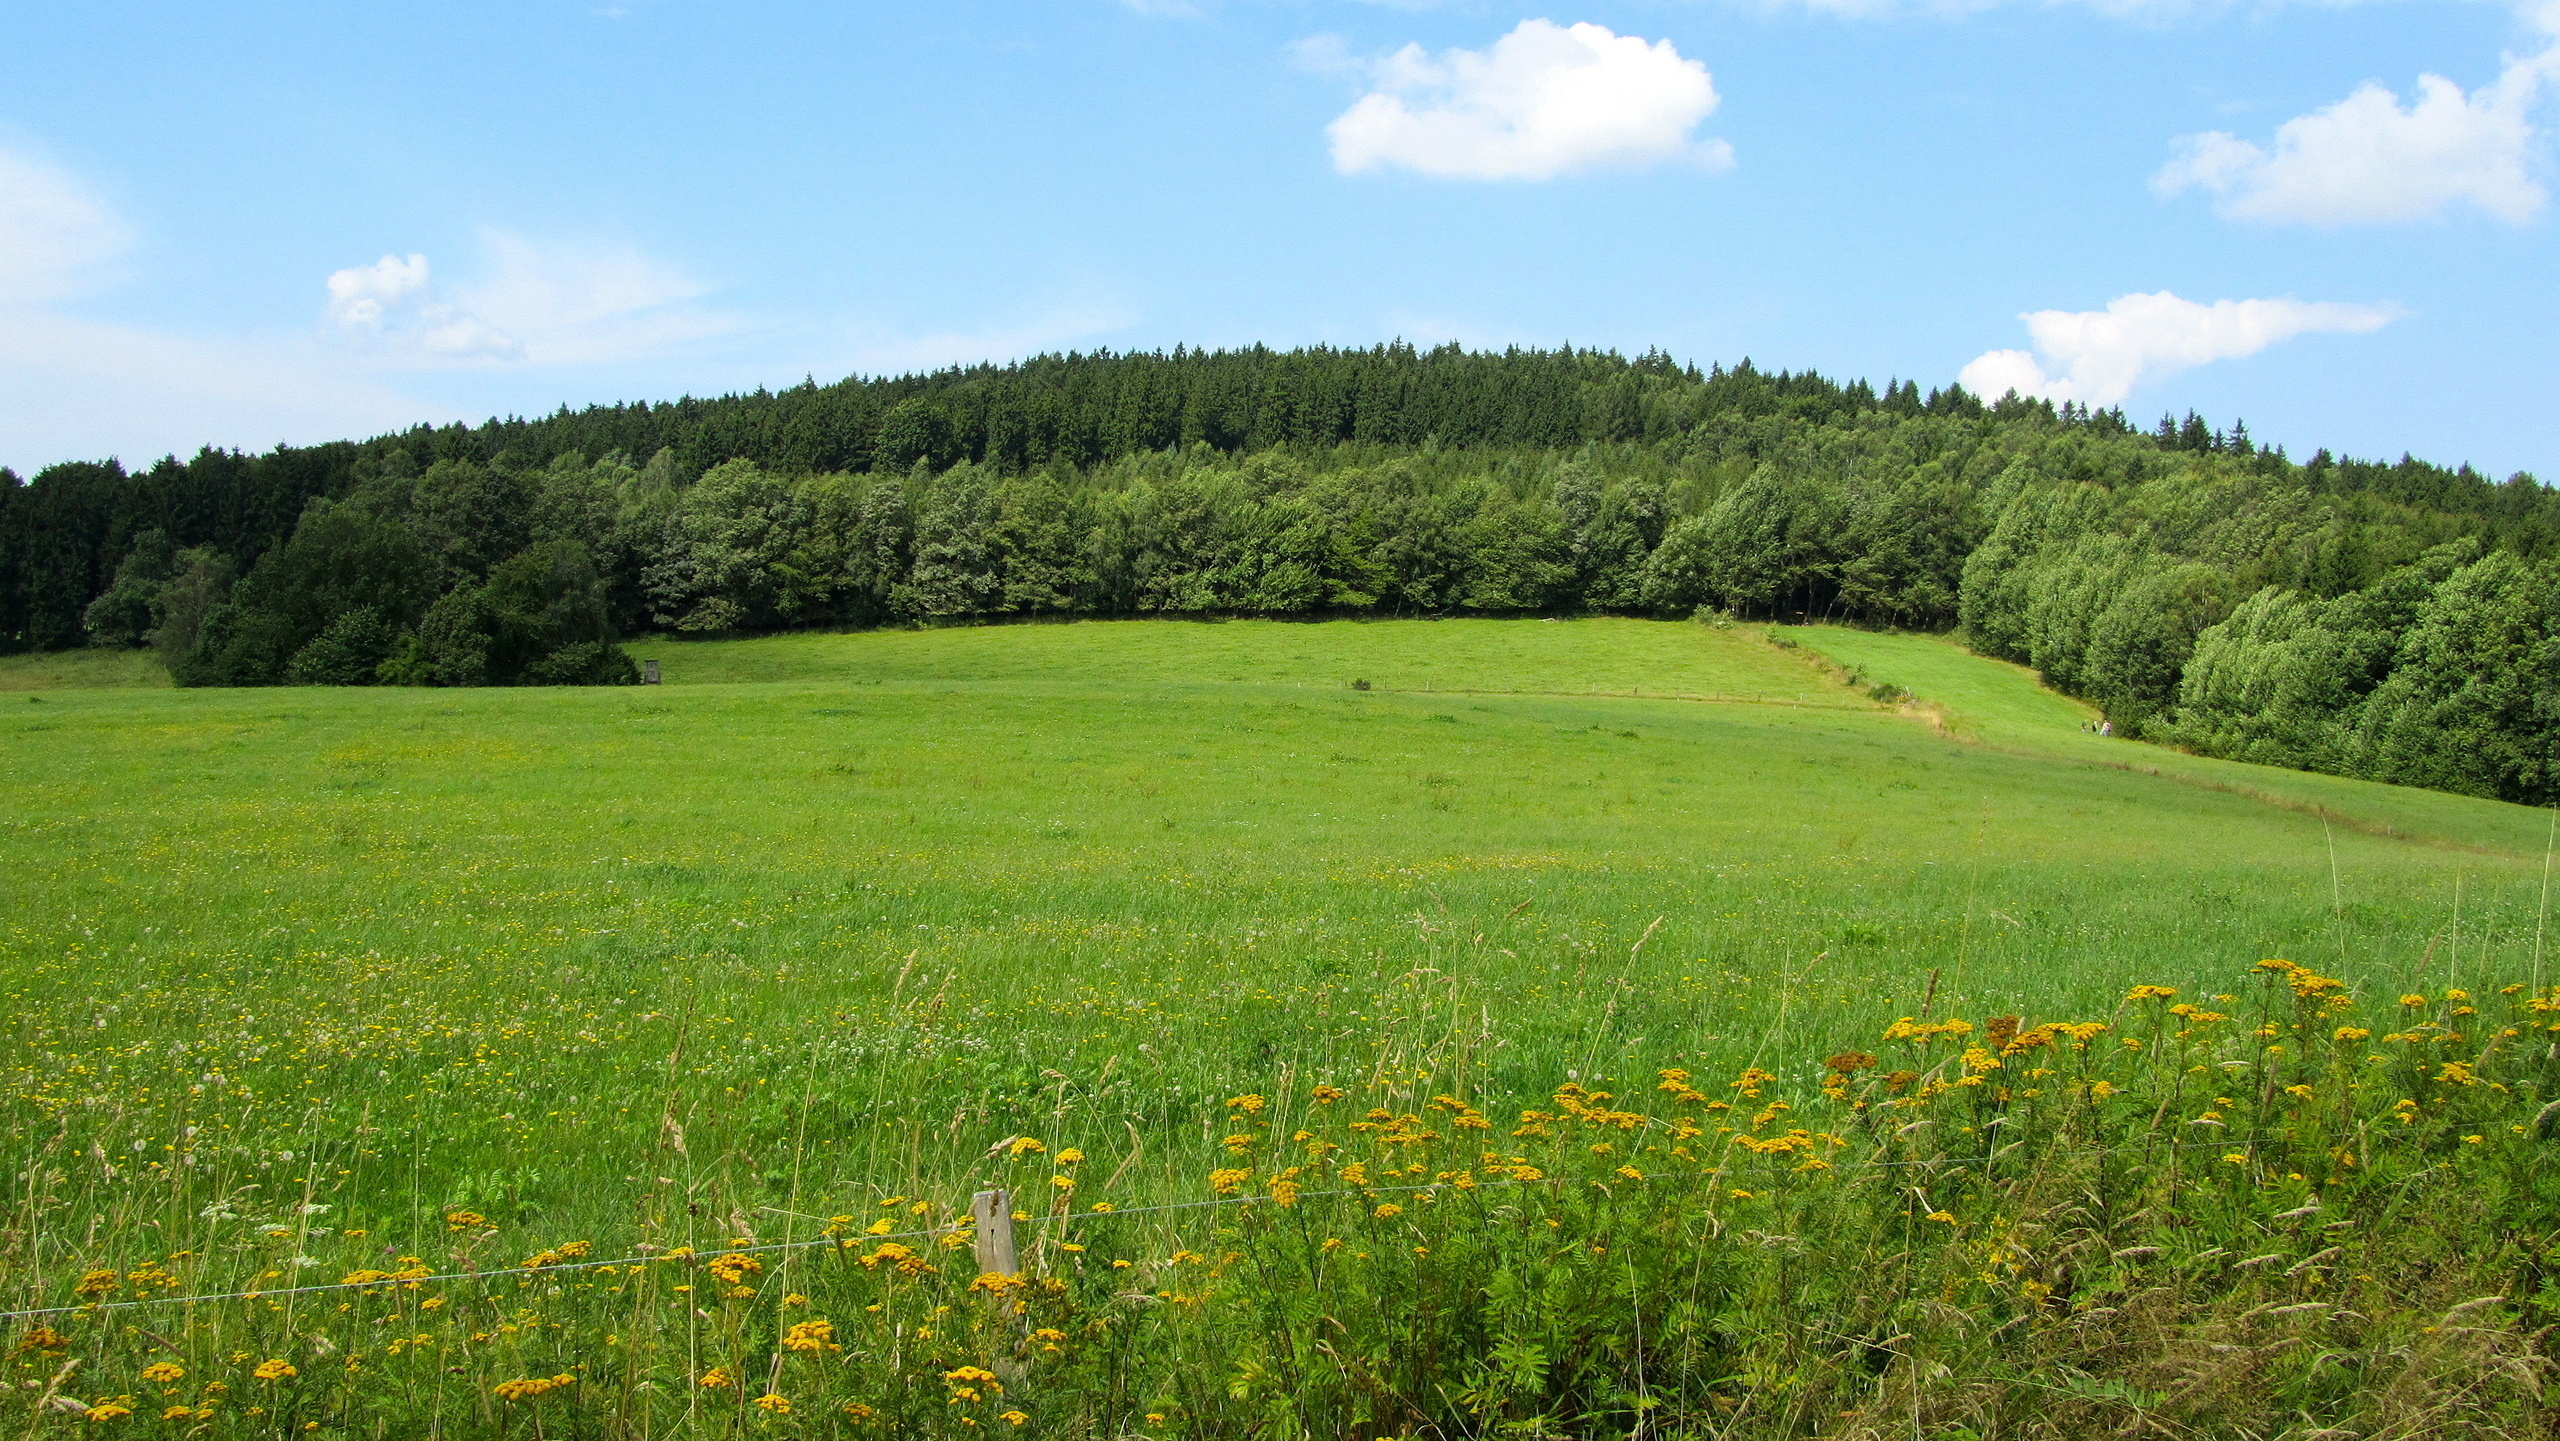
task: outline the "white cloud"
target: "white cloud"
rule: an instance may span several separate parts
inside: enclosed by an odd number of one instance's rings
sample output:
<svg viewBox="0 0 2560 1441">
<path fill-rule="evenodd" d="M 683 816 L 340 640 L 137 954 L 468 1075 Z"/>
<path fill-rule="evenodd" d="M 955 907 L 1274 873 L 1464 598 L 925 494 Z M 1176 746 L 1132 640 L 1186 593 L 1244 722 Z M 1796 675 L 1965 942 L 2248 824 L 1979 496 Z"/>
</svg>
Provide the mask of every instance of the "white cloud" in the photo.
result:
<svg viewBox="0 0 2560 1441">
<path fill-rule="evenodd" d="M 2468 95 L 2456 83 L 2436 74 L 2421 75 L 2412 103 L 2370 81 L 2336 104 L 2284 122 L 2267 148 L 2219 130 L 2179 138 L 2174 158 L 2153 176 L 2154 189 L 2167 196 L 2198 188 L 2216 196 L 2216 211 L 2235 220 L 2322 225 L 2388 223 L 2430 218 L 2467 205 L 2509 223 L 2523 223 L 2543 207 L 2546 192 L 2530 173 L 2535 133 L 2527 115 L 2545 82 L 2560 75 L 2560 45 L 2510 62 L 2497 81 Z"/>
<path fill-rule="evenodd" d="M 553 365 L 623 361 L 665 355 L 742 329 L 740 318 L 694 305 L 709 288 L 682 272 L 625 246 L 536 241 L 509 231 L 484 231 L 481 278 L 451 287 L 433 284 L 424 255 L 386 256 L 371 265 L 340 270 L 328 277 L 329 315 L 345 333 L 396 362 L 428 365 L 509 361 Z"/>
<path fill-rule="evenodd" d="M 457 284 L 418 254 L 394 254 L 327 275 L 324 325 L 195 333 L 167 320 L 108 320 L 86 312 L 92 296 L 103 302 L 135 240 L 133 229 L 78 176 L 21 150 L 0 148 L 0 397 L 0 461 L 26 473 L 67 456 L 120 455 L 132 461 L 209 444 L 261 450 L 282 440 L 303 443 L 435 419 L 488 414 L 523 403 L 526 389 L 575 366 L 626 379 L 642 371 L 618 363 L 679 356 L 695 367 L 704 352 L 749 330 L 745 317 L 705 306 L 705 285 L 626 246 L 543 242 L 504 232 L 487 232 L 474 271 Z M 435 400 L 391 378 L 402 372 L 444 371 Z M 501 371 L 488 366 L 495 359 L 525 362 Z"/>
<path fill-rule="evenodd" d="M 1365 66 L 1373 88 L 1327 127 L 1334 164 L 1344 174 L 1394 167 L 1442 178 L 1543 180 L 1587 170 L 1685 161 L 1712 170 L 1732 165 L 1731 147 L 1722 141 L 1692 139 L 1692 132 L 1719 104 L 1710 75 L 1701 63 L 1681 57 L 1669 40 L 1650 42 L 1586 22 L 1563 28 L 1543 19 L 1525 20 L 1486 51 L 1452 49 L 1435 57 L 1414 44 Z M 1341 64 L 1341 52 L 1319 41 L 1297 47 L 1301 65 Z"/>
<path fill-rule="evenodd" d="M 0 396 L 0 461 L 28 474 L 64 457 L 118 454 L 132 461 L 211 444 L 265 447 L 287 436 L 310 439 L 417 420 L 421 408 L 321 354 L 307 337 L 199 337 L 149 325 L 101 321 L 77 314 L 79 302 L 117 277 L 114 268 L 134 247 L 134 231 L 78 175 L 21 151 L 0 149 Z"/>
<path fill-rule="evenodd" d="M 412 253 L 406 257 L 386 254 L 373 264 L 337 270 L 327 277 L 327 316 L 347 334 L 396 359 L 507 360 L 523 358 L 523 346 L 511 336 L 462 307 L 442 299 L 430 283 L 430 266 L 424 254 Z"/>
<path fill-rule="evenodd" d="M 91 287 L 104 267 L 125 253 L 131 243 L 131 233 L 75 175 L 34 157 L 0 150 L 0 305 L 38 303 L 62 299 Z"/>
<path fill-rule="evenodd" d="M 367 328 L 378 327 L 389 308 L 426 288 L 429 267 L 423 255 L 413 253 L 404 259 L 388 254 L 372 265 L 339 270 L 328 277 L 326 285 L 330 295 L 329 315 L 342 324 Z"/>
<path fill-rule="evenodd" d="M 2367 333 L 2382 327 L 2401 313 L 2393 306 L 2269 299 L 2221 300 L 2206 306 L 2165 292 L 2121 296 L 2102 311 L 2072 312 L 2049 310 L 2023 314 L 2038 355 L 2018 350 L 1992 350 L 1963 367 L 1959 382 L 1978 395 L 1995 399 L 2013 390 L 2021 395 L 2104 407 L 2118 403 L 2139 385 L 2217 360 L 2244 358 L 2282 340 L 2309 333 Z"/>
</svg>

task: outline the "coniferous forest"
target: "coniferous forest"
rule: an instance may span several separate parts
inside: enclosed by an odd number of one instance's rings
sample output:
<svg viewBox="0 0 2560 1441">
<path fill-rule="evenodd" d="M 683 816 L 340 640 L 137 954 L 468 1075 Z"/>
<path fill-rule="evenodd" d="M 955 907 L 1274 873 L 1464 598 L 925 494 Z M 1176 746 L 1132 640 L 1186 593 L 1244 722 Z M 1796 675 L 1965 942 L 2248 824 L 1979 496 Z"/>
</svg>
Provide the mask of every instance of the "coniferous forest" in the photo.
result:
<svg viewBox="0 0 2560 1441">
<path fill-rule="evenodd" d="M 2213 754 L 2541 804 L 2560 802 L 2560 498 L 2531 477 L 2287 454 L 2191 416 L 2143 428 L 2118 411 L 1782 374 L 1578 350 L 1486 352 L 1400 347 L 1076 355 L 715 399 L 591 408 L 254 454 L 210 450 L 131 471 L 111 460 L 0 475 L 0 650 L 151 646 L 181 684 L 610 684 L 635 678 L 618 637 L 1052 616 L 1542 613 L 1723 614 L 1949 630 L 2101 706 L 2120 730 Z"/>
</svg>

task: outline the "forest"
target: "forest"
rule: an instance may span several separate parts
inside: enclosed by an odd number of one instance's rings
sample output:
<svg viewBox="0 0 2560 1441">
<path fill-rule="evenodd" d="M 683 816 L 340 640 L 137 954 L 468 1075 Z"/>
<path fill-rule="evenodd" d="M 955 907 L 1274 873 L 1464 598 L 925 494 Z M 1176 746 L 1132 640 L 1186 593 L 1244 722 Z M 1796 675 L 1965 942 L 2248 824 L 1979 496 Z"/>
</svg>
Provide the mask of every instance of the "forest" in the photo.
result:
<svg viewBox="0 0 2560 1441">
<path fill-rule="evenodd" d="M 2301 462 L 2191 414 L 2143 429 L 2118 411 L 1862 382 L 1573 349 L 1489 353 L 1388 347 L 1072 355 L 711 399 L 609 406 L 253 454 L 213 450 L 132 470 L 110 459 L 0 475 L 0 650 L 151 646 L 182 686 L 615 684 L 636 678 L 618 638 L 650 630 L 708 634 L 1055 616 L 1552 614 L 1589 611 L 1948 629 L 2102 707 L 2118 730 L 2217 755 L 2539 804 L 2560 803 L 2560 498 L 2532 477 L 2314 455 Z"/>
</svg>

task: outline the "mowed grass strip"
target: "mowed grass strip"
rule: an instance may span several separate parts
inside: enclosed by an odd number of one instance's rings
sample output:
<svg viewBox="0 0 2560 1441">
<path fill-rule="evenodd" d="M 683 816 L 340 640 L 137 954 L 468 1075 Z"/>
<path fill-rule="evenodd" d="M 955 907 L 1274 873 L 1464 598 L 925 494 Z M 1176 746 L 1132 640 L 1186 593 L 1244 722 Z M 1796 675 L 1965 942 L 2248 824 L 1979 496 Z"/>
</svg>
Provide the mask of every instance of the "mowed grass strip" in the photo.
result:
<svg viewBox="0 0 2560 1441">
<path fill-rule="evenodd" d="M 2027 668 L 1974 655 L 1950 637 L 1859 630 L 1841 626 L 1806 626 L 1783 632 L 1819 655 L 1861 676 L 1866 684 L 1896 684 L 1917 694 L 1924 706 L 1957 738 L 2083 764 L 2121 768 L 2184 784 L 2225 790 L 2330 819 L 2337 825 L 2462 849 L 2502 853 L 2510 858 L 2538 860 L 2552 840 L 2552 813 L 2477 798 L 2181 753 L 2165 747 L 2094 734 L 2082 726 L 2097 719 L 2097 710 L 2041 687 Z"/>
<path fill-rule="evenodd" d="M 634 657 L 660 660 L 668 684 L 925 682 L 1146 687 L 1248 684 L 1343 690 L 1360 681 L 1381 690 L 1633 696 L 1681 696 L 1863 709 L 1870 703 L 1824 682 L 1818 671 L 1760 641 L 1756 630 L 1591 617 L 1542 620 L 1353 620 L 1322 622 L 1251 620 L 1087 621 L 848 633 L 801 633 L 738 641 L 650 640 L 632 643 Z"/>
</svg>

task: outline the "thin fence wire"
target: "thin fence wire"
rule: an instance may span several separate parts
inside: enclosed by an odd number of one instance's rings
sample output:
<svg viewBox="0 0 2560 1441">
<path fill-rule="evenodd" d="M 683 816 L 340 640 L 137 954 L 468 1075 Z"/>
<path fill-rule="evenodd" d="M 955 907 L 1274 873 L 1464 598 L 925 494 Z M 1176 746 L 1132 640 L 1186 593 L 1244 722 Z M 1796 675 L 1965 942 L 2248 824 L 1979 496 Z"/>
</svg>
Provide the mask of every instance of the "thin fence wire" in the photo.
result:
<svg viewBox="0 0 2560 1441">
<path fill-rule="evenodd" d="M 534 1267 L 513 1267 L 327 1283 L 270 1289 L 92 1302 L 53 1307 L 0 1311 L 0 1322 L 145 1308 L 250 1301 L 335 1292 L 418 1288 L 433 1283 L 512 1280 L 522 1282 L 541 1277 L 733 1255 L 760 1255 L 828 1247 L 846 1251 L 881 1242 L 944 1238 L 964 1229 L 955 1225 L 913 1231 L 847 1234 L 701 1250 L 683 1247 L 626 1257 L 556 1262 Z M 1551 1183 L 1507 1178 L 1467 1183 L 1441 1182 L 1357 1187 L 1295 1192 L 1288 1203 L 1266 1193 L 1137 1207 L 1033 1216 L 1026 1224 L 1045 1226 L 1066 1223 L 1106 1222 L 1126 1217 L 1269 1202 L 1276 1205 L 1348 1196 L 1498 1189 Z M 2229 1149 L 2232 1141 L 2136 1144 L 2095 1150 L 2041 1154 L 2042 1159 L 2091 1159 L 2142 1152 Z M 1955 1167 L 1990 1164 L 2008 1153 L 2004 1150 L 1986 1156 L 1855 1161 L 1840 1169 L 1886 1169 L 1927 1166 Z"/>
</svg>

